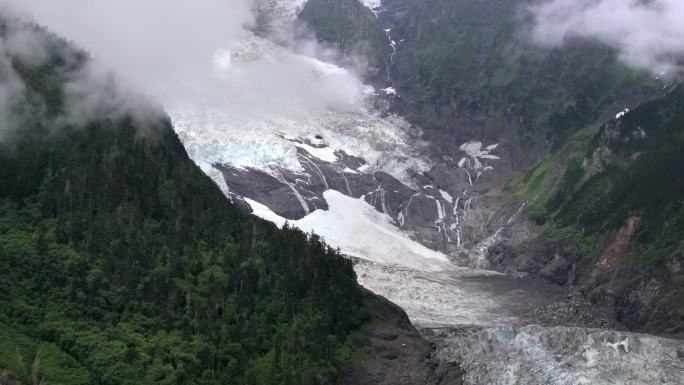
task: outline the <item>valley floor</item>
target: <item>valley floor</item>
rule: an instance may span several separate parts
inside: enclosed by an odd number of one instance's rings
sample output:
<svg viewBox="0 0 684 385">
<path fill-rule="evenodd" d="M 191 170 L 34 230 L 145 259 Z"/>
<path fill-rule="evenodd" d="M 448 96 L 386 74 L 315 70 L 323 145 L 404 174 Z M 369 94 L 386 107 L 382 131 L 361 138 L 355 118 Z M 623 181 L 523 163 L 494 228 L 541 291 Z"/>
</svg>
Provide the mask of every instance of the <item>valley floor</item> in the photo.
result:
<svg viewBox="0 0 684 385">
<path fill-rule="evenodd" d="M 620 327 L 607 317 L 608 311 L 577 301 L 560 287 L 527 279 L 518 279 L 482 270 L 459 267 L 438 271 L 424 271 L 358 260 L 355 267 L 360 282 L 372 291 L 389 299 L 404 308 L 423 336 L 437 347 L 436 358 L 443 364 L 458 363 L 465 371 L 464 384 L 549 384 L 564 385 L 589 384 L 684 384 L 684 341 L 619 331 L 613 328 Z"/>
<path fill-rule="evenodd" d="M 309 231 L 314 231 L 332 245 L 353 258 L 359 282 L 369 290 L 388 299 L 405 310 L 413 324 L 425 339 L 436 346 L 430 362 L 440 364 L 440 368 L 452 366 L 466 384 L 525 384 L 529 385 L 624 384 L 684 384 L 684 341 L 620 331 L 623 327 L 611 317 L 611 311 L 590 304 L 559 286 L 530 279 L 517 278 L 490 271 L 451 264 L 446 256 L 420 245 L 365 202 L 328 190 L 324 195 L 330 204 L 328 211 L 318 210 L 300 221 L 291 221 L 290 225 Z M 371 367 L 384 364 L 385 374 L 392 373 L 393 361 L 387 362 L 389 356 L 395 360 L 407 359 L 415 368 L 421 347 L 412 336 L 406 348 L 376 336 L 377 331 L 368 334 L 372 341 Z M 282 226 L 287 221 L 264 206 L 250 200 L 255 214 Z M 430 382 L 436 384 L 447 384 L 452 382 Z M 399 331 L 400 340 L 406 336 Z"/>
</svg>

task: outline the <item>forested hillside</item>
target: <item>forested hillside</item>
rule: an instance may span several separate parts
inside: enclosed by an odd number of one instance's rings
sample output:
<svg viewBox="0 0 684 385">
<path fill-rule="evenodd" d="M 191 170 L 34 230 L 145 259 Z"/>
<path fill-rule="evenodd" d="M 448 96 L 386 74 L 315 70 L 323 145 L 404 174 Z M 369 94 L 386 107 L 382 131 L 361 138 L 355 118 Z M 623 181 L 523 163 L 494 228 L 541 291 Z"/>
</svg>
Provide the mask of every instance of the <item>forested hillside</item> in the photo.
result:
<svg viewBox="0 0 684 385">
<path fill-rule="evenodd" d="M 540 222 L 553 220 L 564 226 L 576 226 L 588 235 L 617 230 L 632 218 L 639 223 L 634 244 L 630 245 L 636 261 L 655 266 L 663 266 L 671 255 L 679 248 L 684 235 L 684 207 L 681 200 L 684 195 L 684 178 L 681 173 L 681 166 L 684 162 L 684 97 L 681 87 L 677 87 L 661 98 L 642 105 L 620 118 L 606 123 L 587 146 L 586 163 L 580 157 L 570 160 L 556 189 L 546 200 L 530 212 Z"/>
<path fill-rule="evenodd" d="M 74 114 L 70 92 L 88 64 L 87 55 L 40 28 L 7 19 L 0 20 L 1 82 L 18 90 L 3 112 L 0 142 L 0 360 L 0 382 L 12 384 L 307 384 L 328 383 L 335 378 L 339 365 L 354 358 L 354 332 L 368 318 L 363 296 L 350 263 L 316 237 L 290 228 L 281 229 L 240 212 L 226 199 L 217 186 L 190 160 L 164 114 L 149 103 L 137 107 L 115 102 L 116 112 L 92 103 L 120 98 L 113 80 L 103 81 L 99 99 L 90 94 L 83 115 Z M 46 54 L 37 59 L 12 50 L 8 42 L 20 33 Z"/>
<path fill-rule="evenodd" d="M 681 268 L 684 256 L 684 175 L 681 170 L 684 159 L 684 93 L 679 85 L 666 90 L 662 97 L 646 103 L 631 111 L 607 122 L 593 135 L 577 135 L 559 150 L 551 153 L 544 161 L 525 174 L 511 181 L 510 186 L 516 196 L 531 200 L 525 212 L 540 225 L 540 234 L 530 243 L 554 249 L 564 259 L 549 262 L 543 270 L 559 283 L 581 285 L 588 296 L 599 302 L 603 301 L 615 306 L 619 320 L 632 328 L 670 333 L 681 333 L 684 329 L 684 310 L 681 299 L 684 294 L 684 275 Z M 518 252 L 518 257 L 527 252 Z"/>
</svg>

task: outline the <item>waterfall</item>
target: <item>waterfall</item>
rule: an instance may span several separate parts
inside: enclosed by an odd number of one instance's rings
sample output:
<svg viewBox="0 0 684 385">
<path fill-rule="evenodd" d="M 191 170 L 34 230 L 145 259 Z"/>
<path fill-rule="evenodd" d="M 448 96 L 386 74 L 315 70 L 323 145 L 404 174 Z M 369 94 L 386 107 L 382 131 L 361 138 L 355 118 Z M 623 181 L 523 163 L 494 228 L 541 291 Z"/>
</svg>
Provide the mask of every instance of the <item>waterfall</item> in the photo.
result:
<svg viewBox="0 0 684 385">
<path fill-rule="evenodd" d="M 310 212 L 310 210 L 307 203 L 303 197 L 297 190 L 294 185 L 287 181 L 283 176 L 281 172 L 275 172 L 278 177 L 279 181 L 285 184 L 290 188 L 301 205 L 307 216 Z"/>
</svg>

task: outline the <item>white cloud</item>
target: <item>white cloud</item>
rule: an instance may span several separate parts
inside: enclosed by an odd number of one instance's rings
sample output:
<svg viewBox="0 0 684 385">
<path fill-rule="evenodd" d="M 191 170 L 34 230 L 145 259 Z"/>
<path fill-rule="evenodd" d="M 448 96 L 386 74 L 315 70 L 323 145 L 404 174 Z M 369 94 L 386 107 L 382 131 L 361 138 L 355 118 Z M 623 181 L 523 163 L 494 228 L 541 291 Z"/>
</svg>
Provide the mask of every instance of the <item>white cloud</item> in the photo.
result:
<svg viewBox="0 0 684 385">
<path fill-rule="evenodd" d="M 218 49 L 228 46 L 237 39 L 244 25 L 252 23 L 251 0 L 17 0 L 0 0 L 31 16 L 38 23 L 46 26 L 52 31 L 73 41 L 80 46 L 92 52 L 105 67 L 112 69 L 120 76 L 138 88 L 158 95 L 167 92 L 175 92 L 174 86 L 193 76 L 193 72 L 203 72 L 211 69 L 214 52 Z"/>
<path fill-rule="evenodd" d="M 658 73 L 679 70 L 684 56 L 684 1 L 680 0 L 545 0 L 529 8 L 534 16 L 533 39 L 538 43 L 551 46 L 561 46 L 568 37 L 594 38 L 617 49 L 621 60 L 629 65 Z"/>
<path fill-rule="evenodd" d="M 88 49 L 94 54 L 101 67 L 111 69 L 132 88 L 148 93 L 168 107 L 190 101 L 195 104 L 219 107 L 227 113 L 251 114 L 265 116 L 296 111 L 307 113 L 320 113 L 329 108 L 344 108 L 355 105 L 367 89 L 353 73 L 309 59 L 311 51 L 302 56 L 277 46 L 246 31 L 246 27 L 253 25 L 256 7 L 279 6 L 279 2 L 265 2 L 261 0 L 122 0 L 112 1 L 96 0 L 1 0 L 31 15 L 36 22 Z M 323 50 L 308 42 L 291 42 L 302 50 L 316 51 Z"/>
</svg>

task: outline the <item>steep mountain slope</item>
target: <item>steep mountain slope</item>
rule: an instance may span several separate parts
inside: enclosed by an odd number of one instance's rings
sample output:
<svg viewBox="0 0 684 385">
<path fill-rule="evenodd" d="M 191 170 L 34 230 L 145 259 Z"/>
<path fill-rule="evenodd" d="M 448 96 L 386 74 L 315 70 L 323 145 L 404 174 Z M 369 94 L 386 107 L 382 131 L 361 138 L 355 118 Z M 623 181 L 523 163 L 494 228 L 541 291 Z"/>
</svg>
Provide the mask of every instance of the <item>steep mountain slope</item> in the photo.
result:
<svg viewBox="0 0 684 385">
<path fill-rule="evenodd" d="M 678 131 L 674 128 L 656 139 L 646 127 L 662 133 L 677 124 L 662 116 L 676 115 L 677 91 L 666 93 L 671 82 L 621 64 L 614 50 L 595 41 L 573 38 L 560 48 L 543 48 L 531 42 L 529 1 L 385 0 L 373 10 L 378 24 L 396 44 L 387 77 L 370 75 L 377 88 L 390 87 L 393 93 L 386 95 L 389 109 L 422 128 L 433 167 L 423 175 L 441 196 L 417 190 L 417 195 L 436 196 L 438 237 L 426 231 L 426 221 L 408 226 L 422 243 L 448 253 L 451 259 L 479 267 L 494 268 L 518 275 L 534 274 L 557 284 L 584 287 L 579 291 L 595 302 L 613 307 L 617 318 L 630 328 L 668 333 L 682 333 L 680 310 L 671 304 L 681 290 L 679 253 L 682 236 L 679 229 L 679 175 L 673 170 L 679 148 L 676 141 L 664 142 Z M 628 109 L 639 111 L 639 122 L 622 129 Z M 668 107 L 656 107 L 648 101 L 659 98 L 669 99 Z M 660 146 L 665 153 L 641 158 Z M 561 239 L 577 245 L 559 249 Z M 595 259 L 602 259 L 600 271 L 594 268 Z M 310 16 L 302 13 L 299 18 L 306 22 Z M 645 140 L 626 140 L 631 135 Z M 320 39 L 330 40 L 323 32 Z M 623 118 L 609 123 L 617 115 Z"/>
<path fill-rule="evenodd" d="M 357 0 L 309 0 L 298 15 L 298 19 L 305 22 L 306 26 L 310 28 L 316 32 L 316 36 L 319 40 L 333 45 L 342 54 L 348 57 L 355 56 L 366 59 L 369 66 L 369 73 L 379 73 L 388 66 L 392 53 L 392 49 L 388 42 L 388 38 L 385 33 L 376 22 L 376 17 L 370 9 Z"/>
<path fill-rule="evenodd" d="M 519 249 L 531 266 L 565 258 L 562 252 L 533 249 L 552 238 L 547 234 L 526 244 L 540 230 L 522 214 L 565 228 L 569 245 L 581 225 L 573 216 L 572 205 L 582 205 L 583 179 L 577 176 L 577 161 L 564 178 L 565 165 L 594 135 L 594 120 L 609 113 L 619 100 L 637 100 L 658 94 L 645 74 L 627 74 L 638 90 L 593 79 L 588 119 L 581 115 L 560 132 L 550 129 L 549 111 L 574 111 L 579 102 L 566 107 L 563 96 L 543 96 L 551 105 L 529 113 L 542 121 L 529 141 L 519 134 L 520 122 L 495 118 L 505 108 L 495 92 L 479 94 L 478 88 L 439 59 L 435 77 L 446 84 L 415 82 L 393 78 L 398 62 L 391 56 L 389 77 L 371 77 L 380 93 L 365 85 L 348 71 L 267 40 L 258 31 L 245 31 L 242 41 L 216 54 L 216 87 L 232 96 L 225 105 L 206 105 L 190 96 L 170 109 L 172 120 L 190 155 L 234 203 L 230 205 L 189 160 L 163 114 L 153 105 L 132 115 L 127 103 L 115 104 L 116 115 L 99 109 L 86 124 L 75 124 L 63 94 L 64 72 L 9 59 L 3 71 L 28 86 L 29 100 L 47 108 L 27 110 L 2 149 L 3 206 L 0 245 L 5 282 L 14 285 L 10 297 L 0 297 L 12 312 L 0 319 L 7 343 L 0 345 L 0 379 L 56 382 L 147 383 L 328 383 L 336 377 L 340 384 L 488 383 L 504 375 L 512 382 L 564 384 L 606 382 L 681 383 L 681 342 L 635 334 L 584 328 L 545 327 L 572 324 L 606 326 L 592 307 L 557 299 L 566 295 L 557 287 L 456 266 L 449 262 L 505 269 L 502 254 L 515 262 Z M 418 50 L 412 43 L 420 31 L 452 25 L 454 15 L 466 14 L 473 25 L 479 13 L 503 2 L 389 1 L 372 11 L 378 30 L 387 31 L 385 48 Z M 316 230 L 347 253 L 361 258 L 354 267 L 366 286 L 400 300 L 427 335 L 436 334 L 445 364 L 435 370 L 429 348 L 399 308 L 359 291 L 349 262 L 321 243 L 319 236 L 302 234 L 288 225 Z M 289 20 L 304 2 L 299 0 L 260 0 L 268 19 L 256 28 L 279 27 L 278 14 Z M 482 125 L 449 120 L 460 114 L 443 98 L 459 87 L 482 99 L 465 115 L 472 123 L 485 116 Z M 624 166 L 637 161 L 627 152 L 614 160 L 599 150 L 599 161 Z M 398 115 L 386 114 L 393 109 L 429 126 L 426 135 Z M 284 227 L 283 231 L 235 210 L 237 205 Z M 302 79 L 311 95 L 302 99 L 287 91 Z M 437 48 L 451 53 L 452 40 L 442 41 L 437 33 L 421 43 L 438 42 Z M 630 221 L 618 239 L 630 239 L 643 214 Z M 57 57 L 56 68 L 78 70 L 78 61 Z M 582 57 L 562 71 L 585 76 Z M 225 79 L 247 79 L 256 75 L 266 78 L 225 88 Z M 520 82 L 533 84 L 548 68 L 536 68 Z M 467 37 L 478 43 L 488 27 L 470 28 Z M 51 133 L 50 140 L 36 141 L 34 136 L 26 127 Z M 631 212 L 636 202 L 629 197 L 613 205 Z M 643 329 L 676 332 L 678 325 L 650 325 Z M 550 91 L 540 84 L 531 95 L 512 95 L 527 104 L 534 93 Z M 466 54 L 472 57 L 487 45 L 467 44 Z M 618 261 L 625 241 L 610 244 Z M 544 62 L 555 75 L 562 63 Z M 368 10 L 347 2 L 353 11 L 368 15 Z M 657 293 L 649 283 L 637 295 Z M 627 136 L 641 137 L 643 131 L 630 127 Z M 495 12 L 493 17 L 514 18 L 515 13 Z M 675 191 L 664 210 L 676 208 Z M 530 273 L 511 262 L 513 274 Z M 609 235 L 613 227 L 600 225 L 598 231 Z M 441 97 L 425 97 L 433 86 Z M 654 229 L 679 229 L 678 222 Z M 114 92 L 104 100 L 121 101 Z M 415 63 L 433 65 L 424 56 Z M 534 321 L 544 327 L 520 327 Z M 318 7 L 336 4 L 318 0 Z M 352 32 L 350 40 L 366 38 Z"/>
<path fill-rule="evenodd" d="M 500 269 L 524 270 L 545 276 L 562 284 L 575 285 L 591 299 L 613 305 L 619 319 L 631 328 L 681 334 L 683 330 L 684 311 L 680 300 L 684 289 L 681 265 L 684 230 L 682 158 L 684 151 L 684 99 L 681 86 L 675 86 L 663 96 L 618 116 L 603 125 L 596 134 L 583 141 L 568 144 L 564 149 L 548 158 L 548 168 L 560 171 L 540 177 L 540 191 L 526 211 L 542 227 L 535 239 L 514 252 L 504 246 L 494 251 L 490 257 Z M 525 187 L 511 183 L 514 189 Z"/>
<path fill-rule="evenodd" d="M 658 84 L 649 81 L 647 75 L 627 68 L 619 63 L 613 50 L 595 42 L 576 40 L 562 48 L 547 50 L 534 45 L 528 35 L 529 17 L 526 13 L 527 0 L 508 1 L 498 0 L 482 2 L 462 0 L 386 0 L 379 13 L 379 23 L 385 25 L 400 44 L 392 68 L 393 85 L 401 96 L 395 102 L 395 107 L 427 130 L 435 132 L 442 141 L 455 136 L 458 142 L 474 137 L 495 141 L 513 137 L 523 149 L 560 141 L 571 131 L 595 120 L 617 105 L 630 105 L 657 90 Z M 522 153 L 517 158 L 525 159 Z"/>
<path fill-rule="evenodd" d="M 522 202 L 512 203 L 502 190 L 507 180 L 541 161 L 547 152 L 560 146 L 576 132 L 597 122 L 604 121 L 626 107 L 631 107 L 660 94 L 661 84 L 647 73 L 630 69 L 619 63 L 613 50 L 592 41 L 576 40 L 562 48 L 544 49 L 532 44 L 527 28 L 526 1 L 437 1 L 386 0 L 374 10 L 376 25 L 387 33 L 392 53 L 387 72 L 373 73 L 368 76 L 376 88 L 385 90 L 389 110 L 405 118 L 422 129 L 424 139 L 428 142 L 428 155 L 433 164 L 426 174 L 415 174 L 417 181 L 410 186 L 419 203 L 418 213 L 407 214 L 409 201 L 402 196 L 390 198 L 400 202 L 401 214 L 389 212 L 402 227 L 414 232 L 419 240 L 428 246 L 446 252 L 457 259 L 481 260 L 480 253 L 496 241 L 490 237 L 511 221 Z M 322 29 L 328 24 L 319 19 L 313 20 L 311 14 L 302 12 L 299 21 L 309 24 L 322 41 L 328 42 L 332 37 Z M 434 191 L 423 190 L 421 186 L 434 186 Z M 328 3 L 316 3 L 317 10 Z M 428 204 L 436 208 L 431 214 Z M 437 235 L 431 230 L 441 228 Z"/>
<path fill-rule="evenodd" d="M 312 384 L 333 382 L 341 365 L 356 362 L 366 338 L 357 331 L 370 317 L 367 299 L 374 310 L 377 302 L 357 285 L 351 263 L 321 242 L 319 237 L 288 228 L 281 229 L 239 211 L 189 158 L 165 114 L 157 107 L 119 89 L 111 78 L 90 77 L 88 56 L 41 29 L 9 18 L 0 20 L 0 79 L 3 93 L 13 95 L 3 100 L 3 128 L 0 144 L 0 302 L 0 383 L 100 384 Z M 29 55 L 10 43 L 18 36 L 40 55 Z M 402 311 L 382 305 L 386 319 L 406 319 Z M 422 344 L 409 323 L 402 330 Z M 409 359 L 420 367 L 423 358 Z"/>
</svg>

